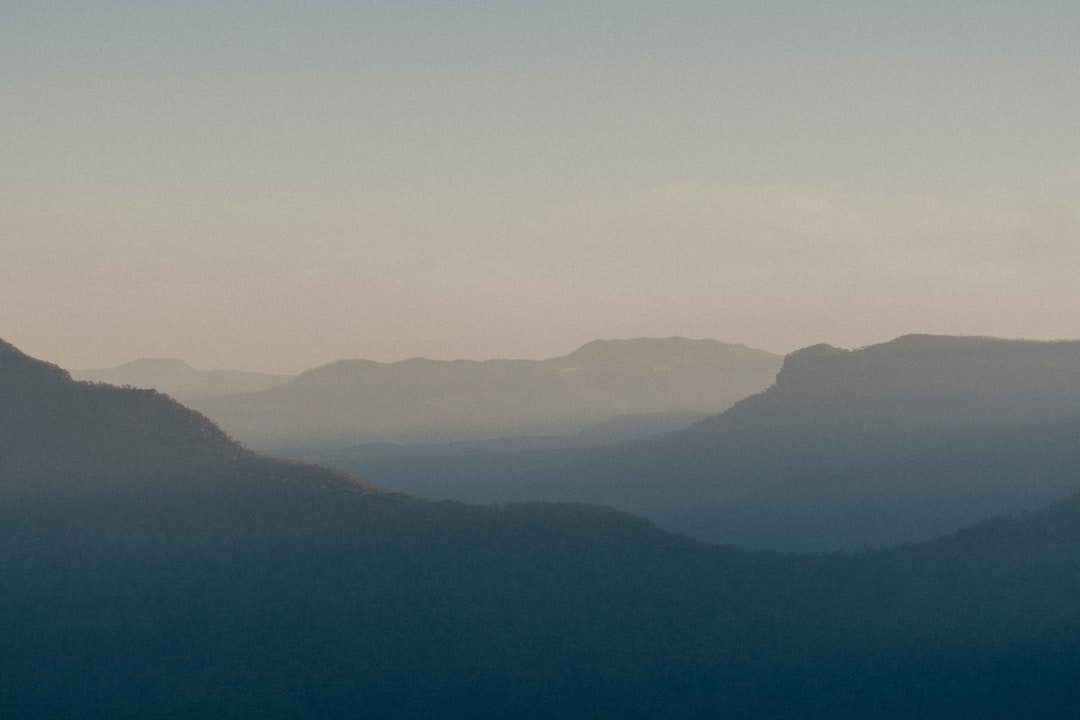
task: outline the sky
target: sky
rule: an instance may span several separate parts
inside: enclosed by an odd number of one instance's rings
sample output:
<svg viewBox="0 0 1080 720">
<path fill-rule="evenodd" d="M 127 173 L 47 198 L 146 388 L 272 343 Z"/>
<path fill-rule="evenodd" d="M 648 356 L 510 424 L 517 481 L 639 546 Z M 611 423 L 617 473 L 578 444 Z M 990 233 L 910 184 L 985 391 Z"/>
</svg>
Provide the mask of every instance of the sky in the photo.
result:
<svg viewBox="0 0 1080 720">
<path fill-rule="evenodd" d="M 0 4 L 0 337 L 30 354 L 70 368 L 110 367 L 138 357 L 181 357 L 196 367 L 295 372 L 339 359 L 553 357 L 596 338 L 703 336 L 784 353 L 819 341 L 854 348 L 913 332 L 1058 339 L 1080 334 L 1080 2 L 611 1 L 471 2 L 434 1 L 50 2 L 7 0 Z"/>
</svg>

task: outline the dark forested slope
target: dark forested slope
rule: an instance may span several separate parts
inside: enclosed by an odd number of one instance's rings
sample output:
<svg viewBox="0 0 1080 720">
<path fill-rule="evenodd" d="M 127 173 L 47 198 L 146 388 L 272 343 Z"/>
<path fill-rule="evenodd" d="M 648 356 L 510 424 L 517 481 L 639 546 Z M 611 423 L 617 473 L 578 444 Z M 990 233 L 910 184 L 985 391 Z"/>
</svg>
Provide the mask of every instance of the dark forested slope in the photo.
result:
<svg viewBox="0 0 1080 720">
<path fill-rule="evenodd" d="M 1080 710 L 1074 674 L 1080 662 L 1080 501 L 1074 499 L 1025 517 L 986 524 L 931 544 L 846 557 L 795 557 L 709 546 L 664 533 L 645 521 L 594 506 L 532 504 L 493 508 L 429 502 L 384 492 L 318 468 L 268 461 L 240 450 L 204 419 L 152 393 L 75 384 L 62 372 L 0 344 L 0 434 L 4 442 L 0 486 L 0 716 L 25 718 L 225 717 L 826 718 L 845 716 L 908 718 L 1066 717 Z"/>
<path fill-rule="evenodd" d="M 237 445 L 210 420 L 158 392 L 73 381 L 66 370 L 27 357 L 11 345 L 0 341 L 0 486 L 5 492 L 32 491 L 47 487 L 57 493 L 135 490 L 142 493 L 162 489 L 183 493 L 195 485 L 217 484 L 216 478 L 234 473 L 265 472 L 303 476 L 316 486 L 333 482 L 372 492 L 376 487 L 333 470 L 261 458 Z M 213 484 L 200 479 L 214 477 Z"/>
</svg>

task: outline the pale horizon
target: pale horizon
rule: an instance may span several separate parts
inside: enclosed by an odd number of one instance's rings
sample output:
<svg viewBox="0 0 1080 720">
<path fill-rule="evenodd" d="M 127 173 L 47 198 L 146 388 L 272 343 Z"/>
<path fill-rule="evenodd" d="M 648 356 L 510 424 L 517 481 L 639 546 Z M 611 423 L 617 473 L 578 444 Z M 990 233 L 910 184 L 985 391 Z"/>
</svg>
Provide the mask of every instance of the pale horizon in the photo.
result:
<svg viewBox="0 0 1080 720">
<path fill-rule="evenodd" d="M 691 337 L 680 335 L 665 335 L 622 337 L 597 337 L 554 352 L 526 354 L 458 355 L 437 356 L 433 354 L 405 354 L 397 356 L 381 356 L 341 355 L 302 366 L 276 368 L 270 365 L 251 367 L 218 362 L 211 358 L 204 362 L 193 362 L 189 358 L 178 355 L 144 355 L 127 357 L 118 361 L 99 365 L 67 364 L 42 354 L 29 351 L 17 343 L 11 343 L 20 350 L 37 359 L 57 365 L 66 370 L 76 371 L 109 370 L 131 362 L 143 360 L 170 361 L 181 361 L 195 370 L 204 371 L 220 370 L 254 372 L 282 375 L 297 375 L 303 372 L 340 361 L 363 360 L 387 364 L 410 360 L 422 359 L 440 361 L 545 360 L 563 357 L 594 341 L 622 341 L 648 339 L 666 339 L 677 338 L 695 341 L 715 340 L 730 345 L 739 345 L 781 356 L 785 356 L 798 350 L 822 343 L 848 350 L 854 350 L 888 342 L 907 335 L 925 335 L 970 338 L 988 338 L 1013 341 L 1048 342 L 1080 342 L 1080 337 L 1044 337 L 988 335 L 981 333 L 933 333 L 914 330 L 865 342 L 839 343 L 824 341 L 809 342 L 787 349 L 774 349 L 736 341 L 730 341 L 712 337 Z M 7 338 L 0 338 L 6 342 L 12 342 Z"/>
</svg>

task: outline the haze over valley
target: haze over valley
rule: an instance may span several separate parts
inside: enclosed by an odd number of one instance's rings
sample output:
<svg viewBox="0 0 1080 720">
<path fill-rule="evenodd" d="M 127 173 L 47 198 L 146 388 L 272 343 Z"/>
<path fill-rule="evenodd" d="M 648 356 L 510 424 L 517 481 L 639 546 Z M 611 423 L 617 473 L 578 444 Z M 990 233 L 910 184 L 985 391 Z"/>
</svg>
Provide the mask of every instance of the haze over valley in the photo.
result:
<svg viewBox="0 0 1080 720">
<path fill-rule="evenodd" d="M 1076 468 L 1080 458 L 1080 343 L 914 335 L 852 351 L 817 344 L 782 358 L 744 347 L 675 338 L 593 342 L 567 356 L 543 361 L 438 362 L 418 359 L 390 365 L 354 360 L 315 369 L 263 391 L 200 396 L 192 403 L 246 445 L 278 455 L 337 467 L 393 489 L 431 499 L 473 502 L 570 501 L 598 503 L 650 518 L 663 528 L 708 541 L 799 552 L 849 550 L 930 539 L 990 517 L 1032 510 L 1078 490 Z M 175 364 L 142 361 L 109 371 L 83 372 L 75 376 L 140 380 L 134 370 L 159 366 L 162 391 L 175 381 Z"/>
<path fill-rule="evenodd" d="M 792 551 L 851 550 L 928 539 L 988 517 L 1034 509 L 1077 490 L 1080 451 L 1080 342 L 1045 343 L 978 338 L 906 336 L 884 344 L 851 351 L 816 345 L 788 356 L 774 386 L 682 431 L 621 444 L 570 448 L 462 446 L 418 448 L 360 447 L 308 452 L 297 455 L 358 472 L 392 487 L 429 497 L 484 502 L 524 500 L 567 500 L 602 503 L 651 518 L 662 527 L 709 541 Z"/>
</svg>

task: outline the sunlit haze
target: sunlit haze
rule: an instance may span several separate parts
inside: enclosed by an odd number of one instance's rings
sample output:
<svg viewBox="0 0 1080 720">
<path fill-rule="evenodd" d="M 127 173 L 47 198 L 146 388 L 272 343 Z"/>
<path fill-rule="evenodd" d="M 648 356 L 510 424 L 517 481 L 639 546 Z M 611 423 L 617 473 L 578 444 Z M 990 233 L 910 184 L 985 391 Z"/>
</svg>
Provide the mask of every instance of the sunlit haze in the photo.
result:
<svg viewBox="0 0 1080 720">
<path fill-rule="evenodd" d="M 138 357 L 180 357 L 197 367 L 293 372 L 338 359 L 548 357 L 563 354 L 592 339 L 675 335 L 716 338 L 782 353 L 820 341 L 853 348 L 912 332 L 1052 339 L 1080 337 L 1080 9 L 1075 2 L 474 2 L 41 3 L 9 0 L 0 10 L 0 334 L 30 354 L 73 368 L 108 367 Z"/>
</svg>

